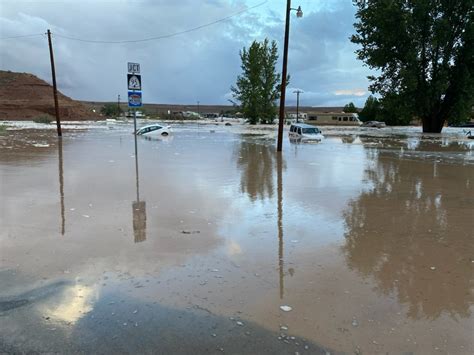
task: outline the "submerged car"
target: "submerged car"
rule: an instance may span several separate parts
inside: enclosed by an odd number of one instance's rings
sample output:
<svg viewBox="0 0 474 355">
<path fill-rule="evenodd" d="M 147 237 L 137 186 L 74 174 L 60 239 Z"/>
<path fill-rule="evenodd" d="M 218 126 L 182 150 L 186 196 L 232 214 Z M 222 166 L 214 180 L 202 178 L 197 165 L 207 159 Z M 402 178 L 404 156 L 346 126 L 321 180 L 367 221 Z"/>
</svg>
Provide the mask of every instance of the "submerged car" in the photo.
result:
<svg viewBox="0 0 474 355">
<path fill-rule="evenodd" d="M 300 141 L 321 141 L 324 137 L 321 132 L 317 127 L 307 124 L 297 123 L 293 123 L 290 127 L 289 135 L 290 139 L 296 139 Z"/>
<path fill-rule="evenodd" d="M 385 122 L 377 121 L 367 121 L 362 124 L 362 127 L 369 127 L 378 128 L 382 128 L 386 127 L 386 126 Z"/>
<path fill-rule="evenodd" d="M 170 135 L 172 131 L 170 126 L 163 126 L 159 124 L 152 124 L 142 127 L 136 131 L 136 135 L 153 136 L 166 136 Z"/>
</svg>

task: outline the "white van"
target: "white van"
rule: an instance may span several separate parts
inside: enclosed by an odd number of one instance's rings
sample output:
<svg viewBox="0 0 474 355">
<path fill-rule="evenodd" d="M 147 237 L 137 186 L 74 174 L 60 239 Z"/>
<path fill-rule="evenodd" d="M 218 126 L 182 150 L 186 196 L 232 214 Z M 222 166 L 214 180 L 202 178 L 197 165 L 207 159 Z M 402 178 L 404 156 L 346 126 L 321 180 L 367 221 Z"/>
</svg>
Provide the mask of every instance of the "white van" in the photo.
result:
<svg viewBox="0 0 474 355">
<path fill-rule="evenodd" d="M 316 127 L 311 125 L 300 123 L 295 123 L 290 126 L 289 137 L 294 139 L 298 139 L 304 141 L 321 141 L 324 137 L 321 131 Z"/>
</svg>

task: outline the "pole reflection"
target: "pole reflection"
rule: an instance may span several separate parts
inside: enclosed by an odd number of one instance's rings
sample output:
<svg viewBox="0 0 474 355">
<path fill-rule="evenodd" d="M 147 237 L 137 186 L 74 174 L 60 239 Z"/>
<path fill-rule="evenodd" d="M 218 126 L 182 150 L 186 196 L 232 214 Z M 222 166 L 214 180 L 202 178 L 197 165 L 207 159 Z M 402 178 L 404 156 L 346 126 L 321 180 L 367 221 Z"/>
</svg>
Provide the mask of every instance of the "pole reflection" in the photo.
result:
<svg viewBox="0 0 474 355">
<path fill-rule="evenodd" d="M 284 295 L 284 252 L 283 229 L 283 221 L 282 223 L 283 216 L 282 177 L 282 155 L 278 153 L 276 157 L 277 163 L 277 205 L 278 219 L 277 223 L 278 229 L 278 236 L 279 246 L 278 250 L 279 266 L 279 273 L 280 299 L 282 299 Z"/>
<path fill-rule="evenodd" d="M 146 240 L 146 201 L 140 201 L 139 184 L 139 173 L 138 154 L 137 137 L 138 136 L 134 135 L 135 153 L 135 161 L 136 183 L 136 200 L 132 204 L 133 220 L 134 242 L 137 243 L 142 242 Z"/>
<path fill-rule="evenodd" d="M 61 226 L 61 235 L 63 235 L 64 237 L 65 231 L 65 213 L 64 192 L 64 188 L 63 165 L 63 146 L 62 137 L 58 137 L 57 146 L 58 144 L 58 164 L 59 186 L 60 206 Z"/>
</svg>

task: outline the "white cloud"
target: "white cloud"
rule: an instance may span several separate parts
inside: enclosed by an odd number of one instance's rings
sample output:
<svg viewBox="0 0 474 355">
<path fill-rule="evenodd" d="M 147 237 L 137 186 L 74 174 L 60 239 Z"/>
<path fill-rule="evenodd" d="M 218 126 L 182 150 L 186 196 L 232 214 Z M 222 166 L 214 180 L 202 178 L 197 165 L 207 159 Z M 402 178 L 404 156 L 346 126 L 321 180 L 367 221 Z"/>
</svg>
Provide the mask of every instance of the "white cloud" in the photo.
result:
<svg viewBox="0 0 474 355">
<path fill-rule="evenodd" d="M 342 95 L 351 96 L 365 96 L 367 93 L 367 91 L 359 88 L 360 89 L 345 89 L 337 90 L 333 93 L 338 96 Z"/>
</svg>

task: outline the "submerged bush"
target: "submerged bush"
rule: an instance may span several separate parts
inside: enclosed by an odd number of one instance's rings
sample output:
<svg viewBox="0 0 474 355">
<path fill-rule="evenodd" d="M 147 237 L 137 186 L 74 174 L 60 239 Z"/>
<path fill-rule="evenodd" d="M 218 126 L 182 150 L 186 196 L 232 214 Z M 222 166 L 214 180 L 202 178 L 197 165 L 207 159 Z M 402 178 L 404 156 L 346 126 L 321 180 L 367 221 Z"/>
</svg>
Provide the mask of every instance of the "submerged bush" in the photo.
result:
<svg viewBox="0 0 474 355">
<path fill-rule="evenodd" d="M 33 119 L 33 122 L 37 123 L 46 124 L 50 124 L 53 120 L 52 116 L 45 114 L 46 115 L 41 115 Z"/>
</svg>

